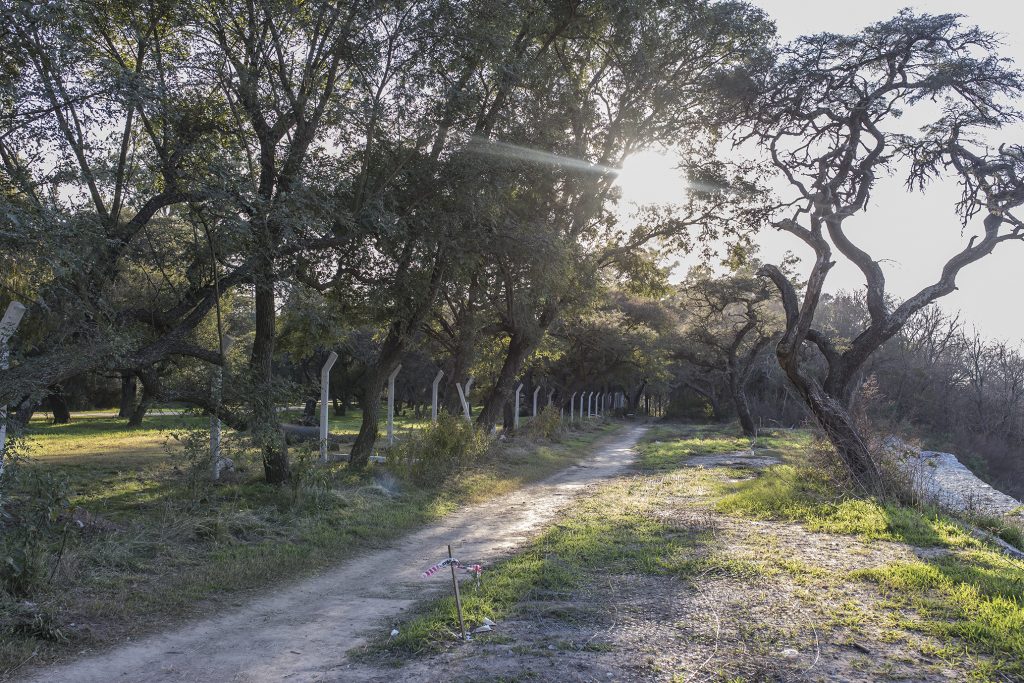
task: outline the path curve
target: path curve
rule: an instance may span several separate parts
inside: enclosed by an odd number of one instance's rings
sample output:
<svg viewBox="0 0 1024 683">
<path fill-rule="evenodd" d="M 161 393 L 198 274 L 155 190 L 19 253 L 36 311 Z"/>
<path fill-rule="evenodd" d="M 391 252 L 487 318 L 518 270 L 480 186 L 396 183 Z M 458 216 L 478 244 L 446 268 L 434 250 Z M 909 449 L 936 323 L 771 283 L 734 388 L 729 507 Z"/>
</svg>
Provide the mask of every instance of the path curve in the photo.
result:
<svg viewBox="0 0 1024 683">
<path fill-rule="evenodd" d="M 390 549 L 369 553 L 227 614 L 196 622 L 69 664 L 41 669 L 20 680 L 26 683 L 198 682 L 203 681 L 250 683 L 269 681 L 343 681 L 348 664 L 344 653 L 364 642 L 363 634 L 396 616 L 415 601 L 447 589 L 445 580 L 420 580 L 422 570 L 444 556 L 446 544 L 451 543 L 458 558 L 488 564 L 534 535 L 589 484 L 621 473 L 633 459 L 633 448 L 647 427 L 634 426 L 594 443 L 592 456 L 546 480 L 485 503 L 468 507 L 396 542 Z"/>
</svg>

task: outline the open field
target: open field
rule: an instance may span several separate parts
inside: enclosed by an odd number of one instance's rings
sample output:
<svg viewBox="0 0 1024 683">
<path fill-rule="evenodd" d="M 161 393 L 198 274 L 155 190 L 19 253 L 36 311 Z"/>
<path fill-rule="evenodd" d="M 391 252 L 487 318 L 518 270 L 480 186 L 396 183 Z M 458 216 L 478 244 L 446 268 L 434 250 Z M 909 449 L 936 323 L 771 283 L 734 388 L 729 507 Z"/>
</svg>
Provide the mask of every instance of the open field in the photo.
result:
<svg viewBox="0 0 1024 683">
<path fill-rule="evenodd" d="M 206 464 L 190 460 L 190 438 L 199 438 L 195 448 L 205 456 L 205 418 L 161 415 L 148 419 L 145 429 L 125 431 L 120 422 L 108 417 L 79 415 L 69 426 L 33 425 L 30 462 L 21 469 L 28 475 L 49 475 L 67 482 L 67 495 L 76 517 L 56 519 L 42 540 L 40 561 L 43 572 L 31 595 L 32 606 L 13 599 L 3 604 L 0 673 L 104 646 L 264 593 L 366 549 L 379 547 L 464 505 L 546 477 L 582 457 L 593 440 L 615 426 L 595 423 L 567 432 L 556 442 L 526 437 L 494 444 L 485 459 L 436 488 L 415 487 L 380 466 L 353 473 L 344 463 L 317 464 L 311 448 L 292 448 L 294 479 L 285 488 L 263 484 L 261 464 L 227 446 L 238 468 L 222 485 L 205 483 Z M 30 504 L 32 476 L 15 479 L 13 496 L 24 508 Z"/>
<path fill-rule="evenodd" d="M 498 622 L 497 629 L 463 645 L 453 640 L 454 604 L 450 597 L 424 603 L 401 625 L 399 637 L 379 640 L 357 653 L 365 680 L 415 679 L 443 669 L 451 680 L 648 680 L 687 681 L 806 680 L 821 681 L 900 680 L 929 681 L 964 680 L 1004 681 L 1024 679 L 1024 565 L 974 537 L 961 521 L 933 510 L 912 508 L 844 495 L 813 461 L 810 436 L 801 432 L 782 432 L 762 440 L 757 450 L 727 430 L 686 426 L 660 426 L 645 436 L 634 473 L 603 485 L 583 504 L 575 506 L 546 532 L 462 593 L 471 628 L 487 617 Z"/>
</svg>

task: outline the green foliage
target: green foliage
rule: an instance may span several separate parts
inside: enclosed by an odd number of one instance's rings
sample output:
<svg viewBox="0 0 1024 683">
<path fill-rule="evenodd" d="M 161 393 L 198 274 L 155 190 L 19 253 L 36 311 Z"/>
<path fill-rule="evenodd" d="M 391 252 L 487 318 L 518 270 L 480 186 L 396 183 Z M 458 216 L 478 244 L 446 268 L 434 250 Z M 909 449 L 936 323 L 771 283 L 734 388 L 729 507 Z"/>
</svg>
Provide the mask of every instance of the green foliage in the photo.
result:
<svg viewBox="0 0 1024 683">
<path fill-rule="evenodd" d="M 436 487 L 454 474 L 474 465 L 487 451 L 491 442 L 488 436 L 461 417 L 445 414 L 440 416 L 437 422 L 417 432 L 408 434 L 405 440 L 399 442 L 387 451 L 387 462 L 391 468 L 420 487 Z"/>
<path fill-rule="evenodd" d="M 67 480 L 22 462 L 16 462 L 8 467 L 4 475 L 4 490 L 6 497 L 0 500 L 0 525 L 4 528 L 0 539 L 0 590 L 14 596 L 30 596 L 46 581 L 52 531 L 61 524 L 61 518 L 69 509 Z"/>
<path fill-rule="evenodd" d="M 558 435 L 562 428 L 562 422 L 559 410 L 555 405 L 546 406 L 528 425 L 527 429 L 532 435 L 549 440 L 554 440 Z"/>
</svg>

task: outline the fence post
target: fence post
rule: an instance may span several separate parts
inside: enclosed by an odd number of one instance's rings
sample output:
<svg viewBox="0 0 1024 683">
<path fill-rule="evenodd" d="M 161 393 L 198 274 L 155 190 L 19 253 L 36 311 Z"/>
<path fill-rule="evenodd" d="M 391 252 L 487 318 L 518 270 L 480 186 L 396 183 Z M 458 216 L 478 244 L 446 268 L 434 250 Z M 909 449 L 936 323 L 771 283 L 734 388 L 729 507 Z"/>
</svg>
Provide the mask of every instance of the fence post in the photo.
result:
<svg viewBox="0 0 1024 683">
<path fill-rule="evenodd" d="M 222 430 L 222 423 L 215 410 L 220 408 L 222 400 L 223 378 L 223 366 L 215 366 L 212 380 L 211 393 L 214 410 L 210 417 L 210 445 L 212 480 L 217 481 L 224 464 L 221 454 Z M 235 341 L 231 336 L 224 335 L 221 342 L 221 356 L 222 362 L 226 362 L 227 353 Z"/>
<path fill-rule="evenodd" d="M 466 398 L 465 392 L 461 384 L 455 383 L 463 410 L 464 416 L 467 421 L 472 421 L 469 404 Z"/>
<path fill-rule="evenodd" d="M 537 400 L 539 392 L 541 388 L 539 385 L 535 390 L 533 394 L 533 400 L 532 417 L 537 418 Z"/>
<path fill-rule="evenodd" d="M 327 461 L 329 426 L 329 381 L 330 373 L 338 357 L 337 352 L 331 351 L 325 363 L 322 367 L 320 375 L 321 390 L 320 401 L 319 439 L 320 443 L 320 459 L 323 463 Z"/>
<path fill-rule="evenodd" d="M 439 369 L 432 383 L 432 422 L 436 423 L 438 416 L 438 389 L 439 383 L 444 375 L 444 371 Z"/>
<path fill-rule="evenodd" d="M 570 402 L 570 423 L 574 421 L 575 411 L 575 398 L 578 392 L 574 392 L 571 397 Z"/>
<path fill-rule="evenodd" d="M 519 427 L 520 395 L 522 389 L 524 385 L 521 382 L 517 387 L 515 391 L 515 402 L 514 415 L 513 428 L 516 432 Z"/>
<path fill-rule="evenodd" d="M 399 364 L 390 375 L 388 379 L 388 394 L 387 417 L 387 442 L 389 445 L 393 444 L 394 439 L 393 420 L 394 416 L 395 380 L 403 365 Z"/>
<path fill-rule="evenodd" d="M 26 310 L 24 305 L 16 301 L 11 301 L 0 323 L 0 370 L 8 370 L 10 355 L 8 342 L 18 328 Z M 7 428 L 7 405 L 3 403 L 0 407 L 0 477 L 4 471 Z"/>
</svg>

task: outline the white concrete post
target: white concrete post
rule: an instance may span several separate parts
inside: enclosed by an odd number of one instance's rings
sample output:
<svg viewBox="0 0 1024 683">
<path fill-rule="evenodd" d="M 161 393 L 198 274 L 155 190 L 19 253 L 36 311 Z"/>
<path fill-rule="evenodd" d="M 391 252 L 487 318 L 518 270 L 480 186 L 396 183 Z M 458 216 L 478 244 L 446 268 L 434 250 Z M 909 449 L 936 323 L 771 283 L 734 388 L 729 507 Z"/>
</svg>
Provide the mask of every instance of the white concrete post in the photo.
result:
<svg viewBox="0 0 1024 683">
<path fill-rule="evenodd" d="M 591 391 L 588 395 L 587 408 L 587 417 L 592 419 L 593 415 L 593 410 L 594 400 L 593 402 L 595 392 Z"/>
<path fill-rule="evenodd" d="M 466 398 L 465 392 L 461 384 L 455 383 L 463 410 L 464 416 L 467 421 L 472 421 L 469 404 Z"/>
<path fill-rule="evenodd" d="M 221 456 L 222 446 L 222 422 L 214 412 L 210 417 L 210 446 L 212 477 L 213 481 L 219 480 L 219 476 L 225 464 Z M 223 378 L 223 366 L 215 366 L 211 388 L 211 397 L 215 408 L 220 407 L 222 398 Z M 224 335 L 222 340 L 221 353 L 221 358 L 226 359 L 227 353 L 235 341 L 231 336 Z"/>
<path fill-rule="evenodd" d="M 469 377 L 466 382 L 464 388 L 464 393 L 468 401 L 469 395 L 474 382 L 475 381 L 473 377 Z"/>
<path fill-rule="evenodd" d="M 547 402 L 547 406 L 551 406 L 553 402 L 553 396 L 555 392 L 555 389 L 551 389 L 549 392 Z"/>
<path fill-rule="evenodd" d="M 536 418 L 537 416 L 538 403 L 537 401 L 539 392 L 541 388 L 539 385 L 535 390 L 533 394 L 533 402 L 532 417 Z"/>
<path fill-rule="evenodd" d="M 604 396 L 604 392 L 599 392 L 595 401 L 595 417 L 598 417 L 602 416 L 602 408 L 603 410 L 602 401 Z"/>
<path fill-rule="evenodd" d="M 438 416 L 438 391 L 439 383 L 444 375 L 444 371 L 439 369 L 432 383 L 432 422 L 436 423 Z"/>
<path fill-rule="evenodd" d="M 575 407 L 575 398 L 578 392 L 574 392 L 571 397 L 570 402 L 570 422 L 574 421 Z"/>
<path fill-rule="evenodd" d="M 521 382 L 517 387 L 515 391 L 515 395 L 514 420 L 513 424 L 514 430 L 518 430 L 519 426 L 520 398 L 521 391 L 524 385 Z"/>
<path fill-rule="evenodd" d="M 320 418 L 319 427 L 320 461 L 327 462 L 329 423 L 329 379 L 331 370 L 338 357 L 337 352 L 331 351 L 325 363 L 322 367 L 320 377 L 321 390 L 320 399 Z"/>
<path fill-rule="evenodd" d="M 394 440 L 394 435 L 393 422 L 394 416 L 395 380 L 403 365 L 399 364 L 390 375 L 388 379 L 388 394 L 387 417 L 387 442 L 390 446 Z"/>
<path fill-rule="evenodd" d="M 11 301 L 0 323 L 0 370 L 8 370 L 10 355 L 8 342 L 18 328 L 26 310 L 25 306 L 19 302 Z M 4 403 L 0 408 L 0 477 L 4 471 L 7 428 L 7 407 Z"/>
</svg>

